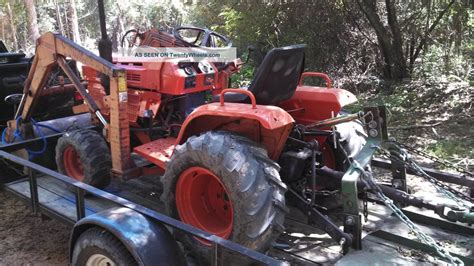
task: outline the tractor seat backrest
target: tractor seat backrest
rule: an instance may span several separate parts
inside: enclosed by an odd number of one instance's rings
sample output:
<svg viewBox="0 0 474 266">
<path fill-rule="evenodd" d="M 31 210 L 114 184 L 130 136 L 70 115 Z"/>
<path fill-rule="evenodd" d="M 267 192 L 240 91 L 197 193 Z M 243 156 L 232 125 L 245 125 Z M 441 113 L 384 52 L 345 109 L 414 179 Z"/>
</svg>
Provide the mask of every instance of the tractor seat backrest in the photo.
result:
<svg viewBox="0 0 474 266">
<path fill-rule="evenodd" d="M 304 49 L 306 45 L 302 44 L 299 45 L 295 45 L 277 48 L 275 48 L 268 52 L 256 72 L 254 79 L 247 90 L 251 91 L 254 95 L 257 103 L 263 105 L 275 105 L 283 101 L 290 99 L 294 94 L 302 72 L 304 63 Z"/>
</svg>

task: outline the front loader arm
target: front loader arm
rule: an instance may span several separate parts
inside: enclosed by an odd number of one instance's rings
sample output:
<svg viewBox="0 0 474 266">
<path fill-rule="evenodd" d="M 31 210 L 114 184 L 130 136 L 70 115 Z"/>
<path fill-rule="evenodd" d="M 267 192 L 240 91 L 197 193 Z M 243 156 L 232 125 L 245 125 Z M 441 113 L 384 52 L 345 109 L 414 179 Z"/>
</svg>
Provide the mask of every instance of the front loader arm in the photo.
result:
<svg viewBox="0 0 474 266">
<path fill-rule="evenodd" d="M 27 79 L 24 88 L 24 96 L 15 117 L 16 119 L 21 113 L 23 120 L 28 121 L 30 119 L 36 103 L 39 98 L 52 69 L 58 64 L 64 71 L 73 84 L 76 77 L 65 63 L 65 57 L 87 65 L 97 71 L 106 75 L 111 79 L 118 78 L 120 72 L 123 75 L 125 70 L 116 66 L 111 63 L 87 50 L 70 40 L 61 35 L 48 32 L 43 35 L 38 39 L 35 56 Z M 82 95 L 91 109 L 96 112 L 97 108 L 90 97 L 86 93 L 82 85 L 74 84 L 78 90 Z"/>
<path fill-rule="evenodd" d="M 112 157 L 113 171 L 116 175 L 121 175 L 132 167 L 130 152 L 130 143 L 127 104 L 127 89 L 125 77 L 125 70 L 96 55 L 68 39 L 59 34 L 49 32 L 42 35 L 37 42 L 36 53 L 27 79 L 24 86 L 24 93 L 20 104 L 15 116 L 15 120 L 21 115 L 22 121 L 28 122 L 32 116 L 38 100 L 45 86 L 53 68 L 59 65 L 85 100 L 88 106 L 96 115 L 104 126 L 104 133 L 110 144 Z M 108 123 L 100 112 L 96 104 L 72 69 L 66 64 L 66 58 L 70 58 L 92 68 L 98 72 L 102 73 L 109 77 L 110 81 L 110 120 Z"/>
</svg>

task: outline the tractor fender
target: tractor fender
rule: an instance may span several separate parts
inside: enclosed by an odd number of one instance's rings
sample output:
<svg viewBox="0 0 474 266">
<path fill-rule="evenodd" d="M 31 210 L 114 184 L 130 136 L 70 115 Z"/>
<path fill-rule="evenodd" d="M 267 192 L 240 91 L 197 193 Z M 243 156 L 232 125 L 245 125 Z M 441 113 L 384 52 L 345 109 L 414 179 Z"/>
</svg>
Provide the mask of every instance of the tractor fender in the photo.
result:
<svg viewBox="0 0 474 266">
<path fill-rule="evenodd" d="M 176 144 L 183 144 L 190 136 L 197 135 L 201 133 L 216 130 L 222 130 L 241 135 L 263 145 L 266 149 L 270 158 L 274 160 L 277 160 L 281 152 L 293 126 L 294 120 L 292 116 L 280 107 L 274 106 L 255 105 L 238 103 L 210 103 L 197 108 L 188 116 L 183 124 L 177 139 Z"/>
<path fill-rule="evenodd" d="M 288 111 L 292 110 L 291 113 L 293 117 L 298 124 L 307 124 L 326 119 L 331 118 L 332 115 L 337 116 L 344 106 L 356 102 L 357 100 L 356 96 L 350 92 L 346 90 L 334 88 L 327 88 L 307 86 L 298 86 L 292 98 L 286 101 L 282 102 L 279 106 Z"/>
<path fill-rule="evenodd" d="M 158 262 L 163 265 L 184 265 L 184 257 L 175 240 L 165 226 L 159 223 L 152 221 L 138 212 L 128 208 L 122 207 L 118 207 L 105 210 L 86 217 L 78 221 L 75 225 L 72 232 L 70 240 L 69 253 L 71 259 L 75 244 L 81 234 L 91 227 L 98 227 L 103 229 L 114 235 L 127 249 L 139 265 L 154 265 Z"/>
</svg>

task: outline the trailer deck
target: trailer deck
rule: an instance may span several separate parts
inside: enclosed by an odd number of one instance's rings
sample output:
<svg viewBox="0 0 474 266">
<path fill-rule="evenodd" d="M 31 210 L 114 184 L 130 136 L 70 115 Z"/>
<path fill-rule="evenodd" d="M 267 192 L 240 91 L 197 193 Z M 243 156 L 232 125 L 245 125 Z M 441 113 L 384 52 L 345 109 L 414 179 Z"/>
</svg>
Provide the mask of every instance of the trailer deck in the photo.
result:
<svg viewBox="0 0 474 266">
<path fill-rule="evenodd" d="M 213 250 L 210 260 L 213 265 L 221 265 L 229 260 L 230 256 L 234 256 L 244 263 L 253 263 L 273 265 L 285 265 L 285 263 L 261 253 L 247 248 L 228 240 L 222 239 L 199 229 L 183 223 L 159 212 L 160 205 L 149 200 L 157 195 L 153 193 L 146 194 L 150 191 L 143 190 L 144 186 L 150 189 L 155 189 L 153 185 L 143 183 L 132 180 L 122 183 L 116 182 L 108 187 L 110 192 L 101 190 L 39 165 L 4 151 L 0 151 L 0 157 L 23 167 L 26 175 L 22 174 L 14 178 L 0 174 L 1 188 L 17 197 L 26 201 L 32 208 L 35 213 L 58 219 L 58 220 L 72 224 L 76 224 L 86 217 L 109 211 L 120 213 L 130 213 L 130 211 L 140 214 L 142 218 L 165 226 L 172 230 L 177 230 L 205 240 L 209 242 Z M 130 189 L 135 182 L 137 189 Z M 4 181 L 14 179 L 13 181 L 6 182 Z M 149 208 L 143 205 L 151 206 Z M 16 172 L 20 172 L 17 168 Z"/>
<path fill-rule="evenodd" d="M 277 257 L 286 259 L 292 262 L 296 261 L 309 263 L 345 265 L 373 265 L 398 264 L 402 265 L 422 262 L 439 264 L 445 262 L 434 256 L 435 250 L 421 243 L 397 217 L 393 216 L 390 209 L 373 201 L 369 207 L 368 220 L 363 225 L 362 250 L 352 250 L 347 255 L 342 255 L 342 248 L 332 241 L 330 237 L 321 230 L 307 226 L 294 218 L 286 220 L 287 232 L 280 237 L 280 242 L 290 245 L 283 249 L 273 249 L 271 253 Z M 474 227 L 442 220 L 430 211 L 412 207 L 407 207 L 402 210 L 426 233 L 438 242 L 449 247 L 450 251 L 464 261 L 465 265 L 474 265 Z M 433 199 L 441 199 L 440 195 L 433 194 Z M 295 256 L 303 257 L 295 261 Z M 282 253 L 292 254 L 285 257 Z M 432 225 L 426 225 L 428 221 Z"/>
<path fill-rule="evenodd" d="M 341 247 L 336 243 L 323 231 L 305 224 L 305 216 L 293 208 L 285 223 L 287 229 L 278 240 L 275 246 L 269 253 L 271 257 L 299 265 L 322 264 L 335 264 L 339 265 L 358 264 L 395 264 L 418 263 L 422 261 L 433 263 L 444 262 L 431 255 L 434 250 L 418 242 L 408 229 L 398 218 L 391 215 L 391 211 L 386 207 L 376 202 L 370 202 L 368 220 L 363 225 L 364 229 L 362 243 L 363 249 L 358 251 L 354 250 L 343 256 Z M 414 221 L 428 234 L 441 244 L 449 246 L 451 251 L 464 261 L 466 265 L 474 265 L 474 248 L 474 227 L 440 219 L 430 211 L 423 210 L 413 207 L 408 207 L 403 210 Z M 38 205 L 40 213 L 67 221 L 73 224 L 78 220 L 78 201 L 74 187 L 46 174 L 36 174 L 35 180 L 37 184 Z M 141 205 L 151 210 L 162 213 L 163 207 L 159 199 L 161 188 L 155 177 L 143 177 L 122 182 L 115 181 L 105 190 L 116 196 Z M 91 194 L 85 194 L 84 199 L 84 215 L 87 216 L 107 209 L 122 206 L 114 202 Z M 32 203 L 30 185 L 31 178 L 26 176 L 18 180 L 5 184 L 4 189 L 28 203 Z M 430 191 L 419 191 L 419 195 L 430 196 L 433 201 L 442 200 L 436 192 Z M 429 221 L 431 225 L 422 224 Z"/>
</svg>

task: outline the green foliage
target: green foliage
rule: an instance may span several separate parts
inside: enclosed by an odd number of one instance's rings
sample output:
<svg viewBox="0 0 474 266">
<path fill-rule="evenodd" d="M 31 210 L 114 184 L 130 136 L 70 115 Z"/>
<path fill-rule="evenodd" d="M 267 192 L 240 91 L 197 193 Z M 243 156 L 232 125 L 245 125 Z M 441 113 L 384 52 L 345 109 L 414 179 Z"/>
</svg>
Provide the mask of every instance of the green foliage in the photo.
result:
<svg viewBox="0 0 474 266">
<path fill-rule="evenodd" d="M 427 78 L 439 76 L 447 76 L 451 75 L 456 76 L 463 80 L 468 80 L 471 69 L 472 62 L 470 62 L 466 56 L 462 54 L 452 54 L 449 52 L 450 48 L 442 45 L 431 45 L 424 54 L 418 66 L 414 72 L 414 77 L 419 78 Z M 472 48 L 466 48 L 471 50 Z"/>
<path fill-rule="evenodd" d="M 231 86 L 237 88 L 245 87 L 249 86 L 253 78 L 255 68 L 252 64 L 247 64 L 242 67 L 239 73 L 237 73 L 231 76 Z"/>
<path fill-rule="evenodd" d="M 377 48 L 377 39 L 357 5 L 356 0 L 307 2 L 255 1 L 226 1 L 208 0 L 206 4 L 190 8 L 188 22 L 207 26 L 231 37 L 241 52 L 249 44 L 255 44 L 263 53 L 273 47 L 299 43 L 308 44 L 306 65 L 307 69 L 325 72 L 337 77 L 351 77 L 357 79 L 363 76 L 381 76 L 382 63 L 381 56 Z M 411 51 L 415 50 L 423 38 L 427 36 L 427 44 L 423 46 L 420 59 L 415 62 L 414 78 L 422 78 L 428 76 L 455 75 L 464 79 L 468 77 L 466 70 L 472 57 L 472 16 L 473 11 L 468 8 L 468 4 L 462 1 L 455 3 L 441 19 L 431 34 L 427 35 L 427 29 L 436 21 L 437 15 L 446 8 L 448 1 L 403 1 L 396 4 L 398 17 L 402 32 L 404 53 L 407 54 L 407 65 Z M 381 18 L 384 19 L 383 8 L 379 8 Z"/>
<path fill-rule="evenodd" d="M 39 22 L 39 32 L 57 31 L 56 22 L 56 16 L 55 18 L 56 7 L 53 3 L 49 3 L 47 2 L 42 5 L 38 5 L 36 9 L 39 18 L 41 18 Z"/>
<path fill-rule="evenodd" d="M 359 111 L 366 106 L 385 105 L 388 109 L 388 123 L 390 136 L 410 146 L 416 146 L 420 149 L 438 157 L 457 162 L 465 159 L 465 164 L 473 164 L 474 151 L 472 148 L 474 144 L 472 119 L 471 114 L 473 96 L 471 87 L 465 82 L 453 81 L 440 77 L 433 77 L 422 81 L 412 81 L 395 85 L 392 94 L 367 92 L 358 95 L 359 102 L 344 108 L 353 113 Z"/>
<path fill-rule="evenodd" d="M 445 76 L 456 76 L 463 80 L 467 80 L 470 78 L 469 74 L 472 69 L 472 58 L 474 58 L 474 37 L 473 39 L 474 14 L 473 10 L 463 5 L 462 2 L 457 2 L 450 11 L 447 16 L 443 17 L 438 26 L 433 33 L 429 43 L 425 48 L 421 58 L 416 63 L 416 67 L 414 70 L 414 78 L 427 78 Z"/>
<path fill-rule="evenodd" d="M 393 93 L 389 94 L 380 93 L 374 94 L 371 92 L 362 94 L 358 96 L 359 101 L 350 105 L 344 108 L 351 112 L 356 112 L 362 110 L 366 106 L 385 106 L 388 108 L 390 116 L 402 116 L 406 114 L 410 109 L 414 107 L 418 94 L 414 91 L 408 88 L 407 88 L 402 84 L 393 89 Z"/>
<path fill-rule="evenodd" d="M 426 150 L 431 154 L 439 158 L 458 158 L 466 156 L 474 157 L 474 153 L 471 147 L 467 146 L 463 140 L 455 139 L 449 139 L 445 140 L 441 140 L 436 142 L 432 144 L 429 144 Z"/>
<path fill-rule="evenodd" d="M 328 73 L 335 78 L 361 79 L 371 76 L 381 76 L 382 61 L 377 46 L 377 39 L 355 0 L 329 1 L 261 1 L 215 0 L 198 1 L 144 0 L 105 0 L 107 27 L 115 47 L 119 44 L 121 34 L 128 29 L 135 28 L 145 30 L 151 27 L 157 27 L 171 31 L 174 27 L 184 24 L 191 24 L 216 30 L 230 37 L 240 53 L 245 52 L 247 45 L 255 45 L 259 52 L 255 56 L 254 65 L 258 65 L 266 51 L 274 47 L 302 43 L 306 43 L 308 47 L 306 53 L 306 69 Z M 470 78 L 469 73 L 474 55 L 474 40 L 473 36 L 474 12 L 465 1 L 457 1 L 439 23 L 435 30 L 431 33 L 418 61 L 415 62 L 414 77 L 419 78 L 454 75 L 464 79 Z M 406 54 L 417 46 L 429 26 L 446 6 L 448 1 L 397 1 L 396 7 L 404 41 L 404 47 Z M 100 34 L 98 20 L 97 0 L 75 0 L 82 44 L 90 49 L 96 49 Z M 40 33 L 59 30 L 58 14 L 66 23 L 68 1 L 58 0 L 54 1 L 37 1 L 38 22 Z M 16 35 L 22 50 L 33 51 L 34 45 L 28 38 L 26 14 L 22 1 L 11 1 L 17 30 Z M 5 0 L 0 5 L 3 23 L 8 26 L 8 19 L 5 15 Z M 383 12 L 384 3 L 380 2 L 379 11 L 381 18 L 385 19 Z M 7 45 L 11 48 L 11 36 L 7 33 Z"/>
<path fill-rule="evenodd" d="M 239 52 L 245 52 L 247 45 L 255 45 L 258 51 L 255 55 L 257 65 L 263 58 L 264 53 L 274 47 L 303 43 L 308 45 L 306 52 L 306 64 L 308 69 L 334 72 L 340 69 L 345 69 L 346 56 L 352 48 L 343 44 L 347 38 L 343 35 L 347 32 L 347 22 L 335 3 L 331 1 L 320 1 L 316 3 L 309 2 L 249 1 L 221 1 L 211 0 L 205 5 L 190 8 L 188 22 L 202 26 L 205 25 L 230 37 Z"/>
</svg>

